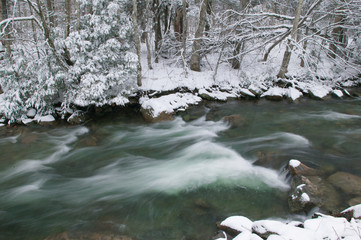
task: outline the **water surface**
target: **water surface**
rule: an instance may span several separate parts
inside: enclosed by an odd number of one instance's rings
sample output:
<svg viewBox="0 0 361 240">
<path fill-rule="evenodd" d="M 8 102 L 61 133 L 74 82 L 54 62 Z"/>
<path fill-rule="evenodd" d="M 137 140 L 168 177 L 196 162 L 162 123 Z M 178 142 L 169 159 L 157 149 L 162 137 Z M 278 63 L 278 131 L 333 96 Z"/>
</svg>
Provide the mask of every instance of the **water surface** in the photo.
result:
<svg viewBox="0 0 361 240">
<path fill-rule="evenodd" d="M 100 232 L 131 236 L 140 239 L 210 239 L 216 230 L 215 223 L 233 214 L 245 215 L 253 220 L 273 217 L 294 219 L 300 217 L 289 214 L 287 203 L 288 184 L 281 170 L 290 159 L 298 159 L 312 166 L 332 171 L 346 171 L 360 175 L 361 103 L 357 98 L 352 100 L 304 101 L 298 103 L 259 101 L 255 102 L 235 101 L 223 104 L 215 103 L 194 107 L 181 114 L 174 121 L 154 124 L 143 123 L 140 115 L 128 116 L 115 114 L 92 121 L 82 126 L 65 126 L 49 127 L 29 126 L 18 130 L 0 129 L 0 239 L 43 239 L 53 234 L 69 231 Z M 223 121 L 223 116 L 239 114 L 242 120 L 235 128 Z M 263 160 L 262 166 L 254 161 Z"/>
</svg>

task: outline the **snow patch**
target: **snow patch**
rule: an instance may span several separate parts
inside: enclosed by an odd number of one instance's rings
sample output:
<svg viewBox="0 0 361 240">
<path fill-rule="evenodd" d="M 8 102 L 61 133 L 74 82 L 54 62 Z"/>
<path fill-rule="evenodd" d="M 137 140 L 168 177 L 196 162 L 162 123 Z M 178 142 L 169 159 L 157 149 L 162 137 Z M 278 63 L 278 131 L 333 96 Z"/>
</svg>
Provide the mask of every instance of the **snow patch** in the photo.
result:
<svg viewBox="0 0 361 240">
<path fill-rule="evenodd" d="M 293 101 L 294 101 L 301 97 L 302 96 L 304 95 L 301 92 L 294 88 L 289 88 L 285 91 L 285 95 Z"/>
<path fill-rule="evenodd" d="M 310 202 L 310 198 L 308 194 L 306 193 L 302 193 L 301 198 L 300 197 L 301 202 L 305 203 Z"/>
<path fill-rule="evenodd" d="M 344 94 L 343 93 L 341 90 L 332 90 L 332 94 L 338 97 L 338 98 L 342 98 Z"/>
<path fill-rule="evenodd" d="M 42 116 L 37 118 L 37 121 L 40 122 L 51 122 L 55 121 L 55 118 L 51 115 L 45 115 L 47 116 Z"/>
<path fill-rule="evenodd" d="M 330 91 L 330 88 L 329 87 L 317 85 L 318 86 L 313 86 L 309 89 L 309 93 L 315 97 L 321 99 L 322 99 L 328 95 Z"/>
<path fill-rule="evenodd" d="M 149 99 L 148 97 L 142 97 L 139 101 L 143 109 L 146 109 L 151 110 L 153 117 L 155 117 L 159 116 L 162 112 L 171 113 L 181 108 L 186 108 L 190 105 L 192 104 L 196 104 L 202 100 L 201 98 L 190 93 L 174 93 L 157 98 L 153 98 Z"/>
<path fill-rule="evenodd" d="M 245 232 L 243 231 L 250 232 L 252 231 L 252 228 L 253 222 L 247 218 L 242 216 L 233 216 L 226 219 L 222 222 L 221 223 L 222 226 L 225 226 L 238 231 L 241 232 Z"/>
<path fill-rule="evenodd" d="M 285 96 L 285 89 L 278 87 L 273 87 L 269 89 L 261 95 L 261 97 L 272 96 L 283 97 L 284 94 Z"/>
<path fill-rule="evenodd" d="M 294 167 L 292 168 L 296 168 L 302 163 L 298 160 L 293 159 L 289 161 L 289 166 Z"/>
</svg>

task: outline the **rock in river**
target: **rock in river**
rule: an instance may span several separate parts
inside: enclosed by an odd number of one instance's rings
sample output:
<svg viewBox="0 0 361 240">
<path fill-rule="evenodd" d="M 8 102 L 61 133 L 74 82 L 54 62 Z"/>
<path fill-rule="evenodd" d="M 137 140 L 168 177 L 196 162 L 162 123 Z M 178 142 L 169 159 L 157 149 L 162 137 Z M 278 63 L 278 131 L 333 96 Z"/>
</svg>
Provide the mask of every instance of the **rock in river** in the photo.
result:
<svg viewBox="0 0 361 240">
<path fill-rule="evenodd" d="M 361 196 L 361 177 L 345 172 L 337 172 L 329 177 L 328 180 L 330 183 L 339 188 L 344 192 L 348 194 L 353 195 Z"/>
</svg>

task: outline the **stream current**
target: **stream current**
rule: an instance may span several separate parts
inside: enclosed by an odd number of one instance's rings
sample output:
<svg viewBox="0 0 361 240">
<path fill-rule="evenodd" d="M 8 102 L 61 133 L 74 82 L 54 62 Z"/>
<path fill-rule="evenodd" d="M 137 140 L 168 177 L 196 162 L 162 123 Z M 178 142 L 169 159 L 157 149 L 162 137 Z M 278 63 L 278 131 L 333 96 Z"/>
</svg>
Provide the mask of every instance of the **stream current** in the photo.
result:
<svg viewBox="0 0 361 240">
<path fill-rule="evenodd" d="M 281 170 L 290 159 L 297 159 L 311 166 L 335 172 L 344 171 L 361 176 L 361 99 L 333 100 L 324 101 L 304 100 L 298 103 L 259 101 L 254 102 L 240 101 L 231 101 L 227 103 L 210 103 L 206 105 L 193 107 L 177 116 L 174 121 L 151 124 L 144 123 L 139 114 L 110 114 L 81 126 L 60 125 L 53 127 L 30 126 L 16 129 L 0 128 L 0 239 L 42 239 L 63 232 L 105 233 L 132 237 L 138 239 L 210 239 L 216 231 L 215 223 L 231 215 L 242 215 L 254 220 L 265 218 L 296 219 L 302 217 L 290 214 L 287 203 L 287 192 L 290 186 Z M 221 119 L 225 116 L 240 114 L 240 122 L 233 127 Z"/>
</svg>

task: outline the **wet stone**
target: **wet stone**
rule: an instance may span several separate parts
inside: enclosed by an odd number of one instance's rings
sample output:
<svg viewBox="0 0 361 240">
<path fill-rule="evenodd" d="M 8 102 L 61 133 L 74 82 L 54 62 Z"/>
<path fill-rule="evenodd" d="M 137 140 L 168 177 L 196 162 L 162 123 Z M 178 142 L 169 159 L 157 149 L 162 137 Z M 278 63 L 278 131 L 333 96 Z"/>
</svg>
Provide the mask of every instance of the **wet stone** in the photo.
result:
<svg viewBox="0 0 361 240">
<path fill-rule="evenodd" d="M 344 192 L 348 194 L 353 195 L 361 196 L 361 177 L 345 172 L 338 172 L 328 177 L 328 181 L 335 186 L 340 189 Z"/>
</svg>

